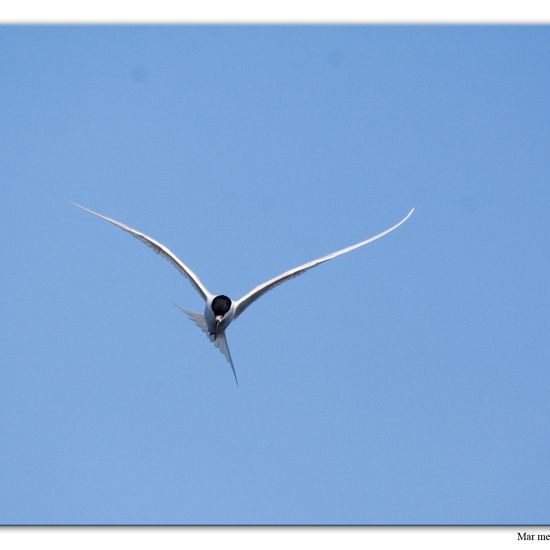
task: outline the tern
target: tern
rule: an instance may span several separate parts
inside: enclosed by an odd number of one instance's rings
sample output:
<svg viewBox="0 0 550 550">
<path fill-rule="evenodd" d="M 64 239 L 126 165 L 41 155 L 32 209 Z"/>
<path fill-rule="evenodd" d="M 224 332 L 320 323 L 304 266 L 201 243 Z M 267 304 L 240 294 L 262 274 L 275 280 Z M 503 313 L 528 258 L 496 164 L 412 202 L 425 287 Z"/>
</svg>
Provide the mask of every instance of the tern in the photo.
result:
<svg viewBox="0 0 550 550">
<path fill-rule="evenodd" d="M 136 238 L 174 265 L 184 277 L 186 277 L 205 303 L 204 313 L 197 313 L 175 305 L 208 336 L 211 342 L 223 353 L 231 368 L 237 384 L 238 380 L 225 333 L 228 326 L 236 319 L 253 303 L 266 293 L 282 283 L 298 276 L 315 267 L 346 253 L 375 241 L 395 230 L 405 222 L 414 212 L 414 208 L 410 210 L 406 216 L 394 225 L 383 231 L 369 238 L 293 268 L 255 287 L 238 300 L 232 300 L 224 294 L 215 294 L 210 292 L 191 268 L 175 255 L 169 248 L 142 232 L 129 226 L 72 201 L 67 202 L 120 228 Z"/>
</svg>

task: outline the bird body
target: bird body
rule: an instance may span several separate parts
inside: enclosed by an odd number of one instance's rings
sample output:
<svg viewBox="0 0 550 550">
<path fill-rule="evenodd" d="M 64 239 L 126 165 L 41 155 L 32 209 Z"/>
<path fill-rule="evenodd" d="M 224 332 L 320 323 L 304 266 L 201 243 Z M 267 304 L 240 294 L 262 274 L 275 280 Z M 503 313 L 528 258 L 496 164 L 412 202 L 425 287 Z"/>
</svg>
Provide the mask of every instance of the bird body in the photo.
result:
<svg viewBox="0 0 550 550">
<path fill-rule="evenodd" d="M 205 303 L 204 314 L 193 312 L 176 305 L 179 309 L 203 331 L 217 348 L 223 353 L 231 367 L 236 383 L 238 384 L 236 373 L 227 342 L 226 333 L 227 327 L 253 303 L 267 292 L 284 282 L 298 276 L 307 271 L 338 256 L 372 242 L 386 235 L 404 223 L 413 214 L 414 208 L 401 220 L 393 226 L 370 238 L 291 269 L 257 286 L 238 300 L 233 300 L 222 294 L 215 295 L 210 292 L 195 273 L 167 247 L 140 231 L 74 202 L 68 201 L 75 206 L 96 216 L 114 225 L 127 232 L 148 246 L 155 252 L 169 261 L 187 278 Z"/>
</svg>

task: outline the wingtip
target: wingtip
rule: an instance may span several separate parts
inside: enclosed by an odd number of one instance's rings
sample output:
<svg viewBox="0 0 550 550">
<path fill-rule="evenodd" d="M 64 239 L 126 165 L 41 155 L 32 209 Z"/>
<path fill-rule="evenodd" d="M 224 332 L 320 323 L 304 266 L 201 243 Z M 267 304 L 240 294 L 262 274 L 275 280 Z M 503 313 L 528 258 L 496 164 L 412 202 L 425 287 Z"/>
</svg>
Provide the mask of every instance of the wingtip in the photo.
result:
<svg viewBox="0 0 550 550">
<path fill-rule="evenodd" d="M 57 198 L 75 206 L 80 207 L 82 207 L 76 203 L 57 193 L 53 192 L 51 192 L 51 195 L 55 196 Z"/>
<path fill-rule="evenodd" d="M 73 201 L 69 199 L 63 198 L 66 202 L 80 209 L 90 212 L 90 210 L 82 205 Z"/>
<path fill-rule="evenodd" d="M 390 231 L 398 227 L 407 221 L 411 216 L 415 210 L 414 206 L 407 214 L 404 218 L 403 218 L 394 226 L 390 229 Z"/>
<path fill-rule="evenodd" d="M 84 206 L 71 200 L 57 194 L 53 193 L 55 196 L 69 204 L 82 210 L 94 213 Z"/>
</svg>

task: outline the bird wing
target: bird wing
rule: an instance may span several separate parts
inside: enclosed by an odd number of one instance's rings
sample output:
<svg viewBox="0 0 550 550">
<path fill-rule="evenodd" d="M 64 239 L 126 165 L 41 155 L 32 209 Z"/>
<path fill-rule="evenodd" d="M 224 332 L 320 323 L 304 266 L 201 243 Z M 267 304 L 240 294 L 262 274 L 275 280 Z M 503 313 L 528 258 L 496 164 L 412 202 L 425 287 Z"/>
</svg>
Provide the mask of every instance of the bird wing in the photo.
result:
<svg viewBox="0 0 550 550">
<path fill-rule="evenodd" d="M 267 281 L 257 286 L 237 301 L 235 308 L 235 318 L 245 311 L 249 306 L 267 292 L 284 282 L 293 278 L 319 265 L 339 256 L 370 243 L 390 233 L 401 225 L 410 217 L 414 210 L 414 207 L 403 219 L 391 227 L 376 235 L 360 242 L 306 263 L 298 266 Z"/>
<path fill-rule="evenodd" d="M 169 249 L 157 241 L 145 234 L 129 226 L 94 211 L 72 201 L 67 202 L 102 219 L 116 226 L 130 234 L 151 248 L 156 253 L 166 259 L 176 267 L 190 282 L 202 298 L 206 300 L 210 294 L 208 290 L 200 280 L 198 276 L 182 261 Z"/>
</svg>

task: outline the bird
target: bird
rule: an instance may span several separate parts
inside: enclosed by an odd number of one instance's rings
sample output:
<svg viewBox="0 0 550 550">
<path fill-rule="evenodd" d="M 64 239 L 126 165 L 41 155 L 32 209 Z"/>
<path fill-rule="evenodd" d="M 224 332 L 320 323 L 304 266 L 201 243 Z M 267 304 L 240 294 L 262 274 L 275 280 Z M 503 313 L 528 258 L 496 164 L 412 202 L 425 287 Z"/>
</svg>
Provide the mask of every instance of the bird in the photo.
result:
<svg viewBox="0 0 550 550">
<path fill-rule="evenodd" d="M 226 331 L 229 325 L 234 321 L 251 305 L 266 293 L 283 283 L 298 276 L 315 267 L 346 253 L 375 241 L 395 230 L 410 218 L 415 209 L 411 209 L 403 219 L 387 229 L 369 238 L 295 267 L 256 286 L 236 301 L 223 294 L 217 294 L 210 292 L 194 271 L 167 247 L 148 235 L 132 227 L 107 216 L 94 211 L 78 203 L 68 200 L 72 205 L 112 224 L 133 236 L 146 245 L 159 255 L 167 260 L 188 280 L 205 303 L 204 313 L 198 313 L 174 304 L 184 314 L 200 328 L 225 357 L 232 370 L 235 381 L 238 387 L 238 380 L 232 357 L 227 342 Z"/>
</svg>

